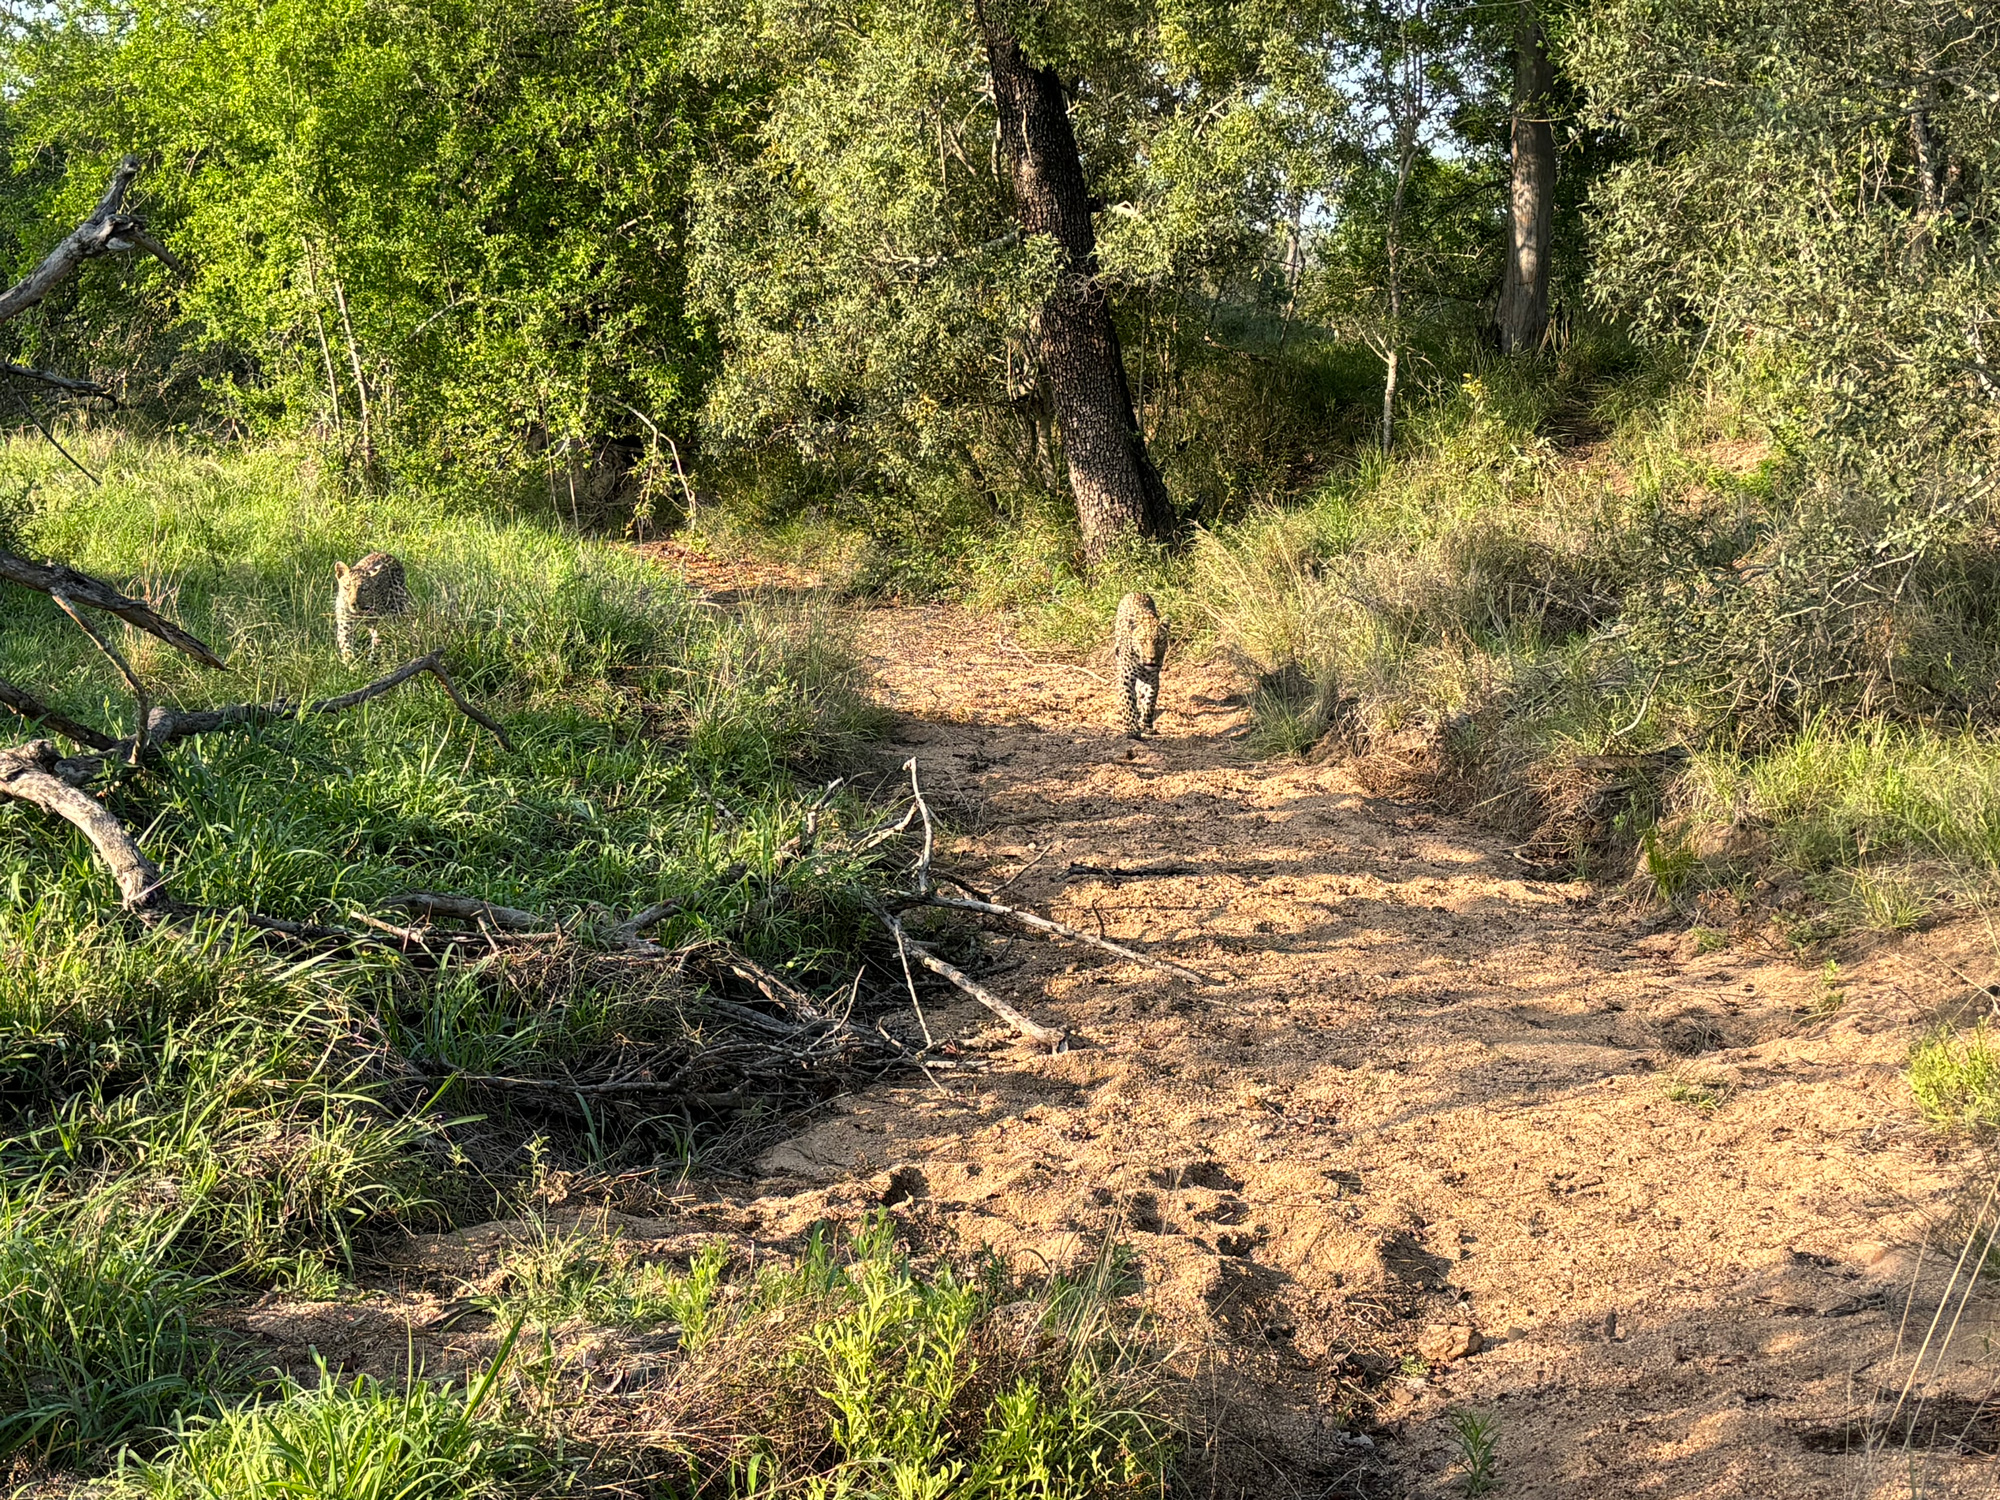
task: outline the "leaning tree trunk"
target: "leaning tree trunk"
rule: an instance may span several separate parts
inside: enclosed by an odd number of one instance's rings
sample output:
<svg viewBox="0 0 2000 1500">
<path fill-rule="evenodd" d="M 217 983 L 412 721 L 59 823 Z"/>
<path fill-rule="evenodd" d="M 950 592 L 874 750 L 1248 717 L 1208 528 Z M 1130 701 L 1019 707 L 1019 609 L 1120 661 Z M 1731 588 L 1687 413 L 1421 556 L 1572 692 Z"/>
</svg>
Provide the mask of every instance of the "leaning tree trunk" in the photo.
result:
<svg viewBox="0 0 2000 1500">
<path fill-rule="evenodd" d="M 1554 137 L 1548 109 L 1553 77 L 1544 31 L 1530 0 L 1519 0 L 1515 46 L 1515 73 L 1511 131 L 1512 159 L 1504 283 L 1495 318 L 1503 351 L 1510 353 L 1539 346 L 1548 325 L 1549 248 L 1556 166 Z"/>
<path fill-rule="evenodd" d="M 1013 34 L 993 13 L 989 0 L 978 9 L 992 78 L 1002 144 L 1013 184 L 1016 216 L 1023 236 L 1048 235 L 1063 253 L 1056 287 L 1038 312 L 1035 334 L 1048 383 L 1088 556 L 1099 559 L 1122 535 L 1164 539 L 1172 525 L 1166 486 L 1147 453 L 1138 424 L 1108 301 L 1098 280 L 1091 202 L 1061 80 L 1052 69 L 1032 63 Z"/>
</svg>

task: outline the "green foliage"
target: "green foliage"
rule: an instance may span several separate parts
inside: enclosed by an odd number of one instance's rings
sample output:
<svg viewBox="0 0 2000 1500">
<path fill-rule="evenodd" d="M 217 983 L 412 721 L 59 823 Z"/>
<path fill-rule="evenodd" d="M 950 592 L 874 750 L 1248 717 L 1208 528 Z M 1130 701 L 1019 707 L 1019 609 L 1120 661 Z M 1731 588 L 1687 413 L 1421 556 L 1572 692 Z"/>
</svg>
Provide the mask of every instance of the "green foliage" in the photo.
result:
<svg viewBox="0 0 2000 1500">
<path fill-rule="evenodd" d="M 1486 1494 L 1496 1487 L 1495 1469 L 1499 1419 L 1496 1415 L 1461 1408 L 1450 1414 L 1451 1437 L 1460 1454 L 1463 1470 L 1459 1477 L 1461 1492 L 1470 1497 Z"/>
<path fill-rule="evenodd" d="M 9 90 L 5 112 L 15 177 L 6 193 L 18 271 L 77 221 L 124 150 L 151 157 L 138 203 L 193 270 L 181 281 L 156 268 L 88 274 L 81 285 L 82 328 L 95 363 L 174 356 L 163 378 L 205 382 L 247 419 L 315 425 L 361 459 L 372 441 L 409 469 L 515 467 L 557 445 L 684 426 L 709 358 L 683 307 L 683 206 L 706 102 L 685 74 L 678 9 L 564 0 L 495 8 L 452 1 L 189 5 L 169 0 L 114 6 L 78 0 L 13 17 L 2 67 L 33 86 Z M 20 348 L 39 362 L 74 363 L 75 319 L 42 324 Z M 560 450 L 573 467 L 595 451 Z"/>
<path fill-rule="evenodd" d="M 707 410 L 710 435 L 763 470 L 805 462 L 799 483 L 883 533 L 931 539 L 996 512 L 1019 518 L 1062 484 L 1046 388 L 1028 325 L 1058 271 L 1053 242 L 1019 237 L 998 153 L 983 47 L 971 10 L 920 0 L 873 0 L 839 14 L 798 6 L 715 6 L 705 28 L 706 75 L 741 101 L 727 153 L 697 183 L 692 283 L 728 354 Z M 1075 123 L 1097 195 L 1114 207 L 1099 218 L 1101 273 L 1137 353 L 1136 396 L 1166 413 L 1176 384 L 1215 318 L 1192 299 L 1199 288 L 1252 274 L 1273 230 L 1328 182 L 1338 103 L 1327 82 L 1325 14 L 1279 17 L 1253 5 L 1169 6 L 1010 15 L 1032 53 L 1077 81 Z"/>
<path fill-rule="evenodd" d="M 1637 148 L 1598 190 L 1601 230 L 1596 250 L 1601 296 L 1650 325 L 1769 370 L 1778 379 L 1780 410 L 1808 431 L 1825 435 L 1850 464 L 1871 469 L 1886 450 L 1937 455 L 1994 437 L 1994 371 L 1989 361 L 2000 297 L 1991 255 L 2000 130 L 2000 25 L 1989 12 L 1948 0 L 1913 0 L 1862 8 L 1821 0 L 1784 8 L 1693 0 L 1623 0 L 1579 10 L 1566 33 L 1565 63 L 1588 91 L 1586 114 L 1597 124 L 1624 132 Z"/>
<path fill-rule="evenodd" d="M 168 1250 L 176 1231 L 170 1216 L 158 1210 L 136 1212 L 109 1199 L 83 1215 L 36 1207 L 10 1195 L 0 1213 L 0 1453 L 28 1452 L 45 1460 L 73 1461 L 127 1437 L 140 1437 L 170 1424 L 174 1412 L 207 1406 L 209 1382 L 225 1372 L 212 1342 L 196 1325 L 203 1284 L 173 1268 Z"/>
<path fill-rule="evenodd" d="M 553 1466 L 532 1439 L 484 1410 L 508 1348 L 504 1345 L 498 1360 L 477 1382 L 438 1385 L 412 1378 L 397 1389 L 361 1375 L 345 1381 L 322 1364 L 318 1386 L 293 1389 L 277 1400 L 243 1405 L 214 1417 L 183 1419 L 174 1446 L 157 1461 L 128 1461 L 111 1487 L 112 1494 L 158 1500 L 352 1500 L 377 1496 L 408 1500 L 473 1500 L 520 1492 L 519 1485 L 547 1475 Z"/>
<path fill-rule="evenodd" d="M 1916 1102 L 1927 1118 L 1940 1127 L 1988 1130 L 2000 1125 L 2000 1053 L 1996 1053 L 1984 1018 L 1966 1032 L 1943 1025 L 1913 1045 L 1906 1074 Z"/>
</svg>

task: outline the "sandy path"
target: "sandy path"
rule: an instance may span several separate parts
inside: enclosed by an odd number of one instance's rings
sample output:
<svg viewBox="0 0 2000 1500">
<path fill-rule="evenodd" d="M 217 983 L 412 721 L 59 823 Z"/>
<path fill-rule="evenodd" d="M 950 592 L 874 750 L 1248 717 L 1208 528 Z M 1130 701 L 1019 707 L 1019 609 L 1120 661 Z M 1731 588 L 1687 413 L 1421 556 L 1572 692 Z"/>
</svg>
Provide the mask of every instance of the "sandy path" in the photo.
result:
<svg viewBox="0 0 2000 1500">
<path fill-rule="evenodd" d="M 1847 1423 L 1907 1373 L 1894 1348 L 1918 1238 L 1949 1213 L 1969 1168 L 1918 1125 L 1899 1071 L 1913 1031 L 1941 995 L 1936 947 L 1894 949 L 1851 967 L 1838 1013 L 1814 1016 L 1821 979 L 1790 962 L 1726 950 L 1708 954 L 1574 885 L 1539 882 L 1476 828 L 1364 793 L 1346 766 L 1253 761 L 1232 734 L 1245 720 L 1226 671 L 1170 665 L 1160 737 L 1131 752 L 1110 727 L 1109 691 L 1077 667 L 1023 653 L 991 619 L 907 608 L 867 615 L 863 630 L 880 695 L 900 712 L 892 761 L 912 755 L 952 827 L 944 862 L 1026 905 L 1206 970 L 1224 981 L 1204 989 L 1074 949 L 995 936 L 990 983 L 1033 1015 L 1070 1028 L 1080 1046 L 1053 1058 L 1010 1045 L 948 1098 L 922 1086 L 880 1087 L 766 1156 L 745 1225 L 768 1235 L 878 1201 L 892 1168 L 913 1235 L 1053 1262 L 1076 1260 L 1113 1236 L 1134 1245 L 1151 1304 L 1203 1374 L 1214 1494 L 1457 1494 L 1446 1412 L 1468 1406 L 1499 1415 L 1500 1494 L 1511 1496 L 1848 1496 L 1920 1493 L 1985 1494 L 1997 1489 L 1994 1465 L 1925 1439 L 1893 1463 L 1854 1457 Z M 983 1010 L 937 999 L 932 1028 L 997 1036 Z M 1981 1366 L 1952 1361 L 1948 1384 L 1973 1402 L 1987 1393 Z M 1445 1359 L 1465 1328 L 1480 1333 L 1481 1352 Z"/>
</svg>

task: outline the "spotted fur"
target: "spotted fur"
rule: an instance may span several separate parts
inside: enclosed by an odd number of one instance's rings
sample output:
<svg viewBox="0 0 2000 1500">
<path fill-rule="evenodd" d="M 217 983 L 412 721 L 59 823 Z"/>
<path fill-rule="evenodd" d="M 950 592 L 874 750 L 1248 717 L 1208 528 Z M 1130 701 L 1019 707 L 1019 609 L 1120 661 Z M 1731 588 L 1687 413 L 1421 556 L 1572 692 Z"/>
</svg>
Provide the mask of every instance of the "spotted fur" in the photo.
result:
<svg viewBox="0 0 2000 1500">
<path fill-rule="evenodd" d="M 365 628 L 371 656 L 381 643 L 381 624 L 411 612 L 413 606 L 403 565 L 395 556 L 379 551 L 368 554 L 351 567 L 340 561 L 335 562 L 336 585 L 334 605 L 336 640 L 343 660 L 353 661 L 358 634 Z"/>
<path fill-rule="evenodd" d="M 1168 646 L 1168 634 L 1150 595 L 1134 592 L 1124 596 L 1117 611 L 1113 643 L 1119 705 L 1128 736 L 1137 739 L 1153 729 L 1158 710 L 1162 669 Z"/>
</svg>

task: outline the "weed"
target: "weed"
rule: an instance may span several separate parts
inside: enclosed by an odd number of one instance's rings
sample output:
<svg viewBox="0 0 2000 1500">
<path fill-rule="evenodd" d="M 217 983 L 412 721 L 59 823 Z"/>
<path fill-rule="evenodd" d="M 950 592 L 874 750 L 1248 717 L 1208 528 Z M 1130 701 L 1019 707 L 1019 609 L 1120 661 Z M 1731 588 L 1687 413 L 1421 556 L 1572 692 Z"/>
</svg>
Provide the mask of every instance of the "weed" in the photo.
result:
<svg viewBox="0 0 2000 1500">
<path fill-rule="evenodd" d="M 1731 945 L 1728 933 L 1716 929 L 1699 926 L 1691 929 L 1690 935 L 1693 939 L 1697 953 L 1706 954 L 1725 950 Z"/>
<path fill-rule="evenodd" d="M 1452 1439 L 1458 1450 L 1463 1468 L 1459 1481 L 1464 1494 L 1469 1497 L 1486 1494 L 1495 1487 L 1496 1448 L 1500 1422 L 1496 1415 L 1461 1408 L 1450 1413 L 1449 1420 Z"/>
<path fill-rule="evenodd" d="M 2000 1126 L 2000 1053 L 1996 1053 L 1984 1018 L 1966 1032 L 1941 1025 L 1912 1046 L 1906 1076 L 1919 1108 L 1932 1123 L 1941 1127 L 1987 1130 Z"/>
<path fill-rule="evenodd" d="M 1824 964 L 1811 1009 L 1815 1015 L 1823 1017 L 1833 1015 L 1846 1001 L 1846 990 L 1839 980 L 1840 966 L 1835 960 L 1829 959 Z"/>
<path fill-rule="evenodd" d="M 1683 1105 L 1705 1114 L 1713 1113 L 1726 1103 L 1731 1091 L 1730 1085 L 1724 1080 L 1687 1074 L 1676 1074 L 1669 1077 L 1664 1084 L 1665 1097 L 1671 1102 Z"/>
<path fill-rule="evenodd" d="M 1645 867 L 1659 897 L 1670 904 L 1687 888 L 1699 865 L 1698 856 L 1684 838 L 1672 836 L 1655 826 L 1647 828 L 1641 836 L 1641 846 Z"/>
<path fill-rule="evenodd" d="M 512 1337 L 485 1374 L 456 1387 L 412 1379 L 396 1389 L 362 1375 L 344 1381 L 321 1364 L 318 1386 L 293 1389 L 279 1400 L 243 1405 L 213 1417 L 182 1420 L 175 1445 L 157 1461 L 129 1459 L 121 1466 L 113 1492 L 156 1500 L 347 1500 L 361 1496 L 393 1496 L 400 1500 L 458 1500 L 518 1493 L 523 1482 L 549 1475 L 553 1466 L 533 1437 L 509 1427 L 486 1410 Z"/>
</svg>

